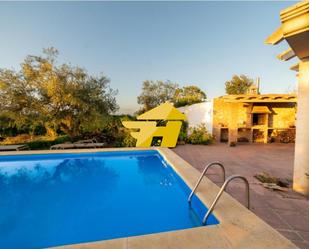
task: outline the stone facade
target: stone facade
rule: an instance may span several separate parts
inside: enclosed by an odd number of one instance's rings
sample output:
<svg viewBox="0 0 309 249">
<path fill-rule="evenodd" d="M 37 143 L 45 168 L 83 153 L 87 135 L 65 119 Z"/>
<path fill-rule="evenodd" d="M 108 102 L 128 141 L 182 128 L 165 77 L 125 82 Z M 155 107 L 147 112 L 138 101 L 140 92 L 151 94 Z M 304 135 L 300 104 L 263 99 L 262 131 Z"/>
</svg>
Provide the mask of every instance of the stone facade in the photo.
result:
<svg viewBox="0 0 309 249">
<path fill-rule="evenodd" d="M 296 96 L 289 94 L 246 94 L 242 95 L 228 95 L 213 99 L 213 134 L 218 142 L 228 142 L 232 144 L 239 142 L 260 142 L 264 143 L 273 142 L 294 142 L 295 138 L 296 103 Z"/>
</svg>

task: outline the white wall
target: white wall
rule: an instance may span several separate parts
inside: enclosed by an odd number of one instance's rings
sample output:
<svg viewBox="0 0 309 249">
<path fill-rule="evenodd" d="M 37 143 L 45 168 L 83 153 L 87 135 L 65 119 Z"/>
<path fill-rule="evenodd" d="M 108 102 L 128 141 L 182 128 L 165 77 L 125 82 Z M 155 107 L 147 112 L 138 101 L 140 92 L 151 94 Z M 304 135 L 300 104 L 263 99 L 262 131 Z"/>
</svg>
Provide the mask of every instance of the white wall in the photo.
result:
<svg viewBox="0 0 309 249">
<path fill-rule="evenodd" d="M 199 104 L 194 104 L 189 106 L 179 107 L 178 110 L 185 114 L 187 118 L 188 124 L 189 122 L 189 127 L 194 127 L 199 125 L 203 123 L 206 124 L 207 129 L 212 135 L 212 130 L 213 110 L 213 101 L 206 101 L 208 102 L 197 103 Z"/>
</svg>

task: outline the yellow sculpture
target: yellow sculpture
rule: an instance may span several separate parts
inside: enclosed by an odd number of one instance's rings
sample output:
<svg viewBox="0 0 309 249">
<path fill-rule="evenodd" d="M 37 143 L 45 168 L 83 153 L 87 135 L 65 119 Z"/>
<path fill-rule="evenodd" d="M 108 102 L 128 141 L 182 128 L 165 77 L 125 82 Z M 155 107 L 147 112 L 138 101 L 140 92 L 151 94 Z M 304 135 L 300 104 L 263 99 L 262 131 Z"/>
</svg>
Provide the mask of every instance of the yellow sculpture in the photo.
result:
<svg viewBox="0 0 309 249">
<path fill-rule="evenodd" d="M 178 136 L 182 125 L 182 121 L 186 120 L 186 116 L 175 108 L 171 103 L 167 102 L 137 117 L 137 120 L 141 121 L 123 121 L 122 123 L 126 128 L 138 130 L 131 132 L 131 136 L 137 139 L 136 147 L 150 147 L 154 138 L 159 138 L 161 141 L 160 147 L 175 147 L 177 142 Z M 166 126 L 158 126 L 156 121 L 163 121 L 161 120 L 167 121 Z"/>
</svg>

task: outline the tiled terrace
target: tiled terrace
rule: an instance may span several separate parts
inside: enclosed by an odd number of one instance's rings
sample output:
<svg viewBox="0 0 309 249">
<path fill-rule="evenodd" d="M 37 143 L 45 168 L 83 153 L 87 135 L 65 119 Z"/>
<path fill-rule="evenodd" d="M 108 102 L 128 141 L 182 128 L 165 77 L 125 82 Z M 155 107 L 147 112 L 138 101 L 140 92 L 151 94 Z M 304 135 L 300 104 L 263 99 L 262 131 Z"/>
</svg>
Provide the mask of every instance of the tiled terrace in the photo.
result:
<svg viewBox="0 0 309 249">
<path fill-rule="evenodd" d="M 189 145 L 177 146 L 174 151 L 193 166 L 201 171 L 207 163 L 218 160 L 224 163 L 227 171 L 227 176 L 234 174 L 238 174 L 246 176 L 250 183 L 251 193 L 251 210 L 266 222 L 295 244 L 302 249 L 309 249 L 309 199 L 290 190 L 287 192 L 280 192 L 266 189 L 253 177 L 256 173 L 265 171 L 276 177 L 292 179 L 293 169 L 294 144 L 253 144 L 239 145 L 235 147 L 229 147 L 225 144 L 204 145 Z M 234 197 L 242 203 L 245 203 L 244 194 L 245 189 L 242 182 L 235 182 L 230 184 L 227 191 Z M 219 185 L 221 184 L 220 172 L 219 169 L 214 168 L 209 170 L 208 177 Z"/>
</svg>

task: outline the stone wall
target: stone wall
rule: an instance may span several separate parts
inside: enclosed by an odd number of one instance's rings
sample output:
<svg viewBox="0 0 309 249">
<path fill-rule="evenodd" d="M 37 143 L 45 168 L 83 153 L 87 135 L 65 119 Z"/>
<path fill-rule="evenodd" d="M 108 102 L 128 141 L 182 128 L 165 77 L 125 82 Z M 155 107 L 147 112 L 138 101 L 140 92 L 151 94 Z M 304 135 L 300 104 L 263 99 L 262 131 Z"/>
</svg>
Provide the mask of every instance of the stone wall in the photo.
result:
<svg viewBox="0 0 309 249">
<path fill-rule="evenodd" d="M 272 125 L 275 128 L 286 128 L 293 127 L 295 126 L 296 114 L 296 109 L 294 106 L 294 104 L 288 103 L 273 103 L 270 109 L 273 113 L 272 118 L 273 116 Z"/>
<path fill-rule="evenodd" d="M 265 115 L 265 125 L 261 126 L 260 129 L 255 127 L 255 133 L 260 132 L 264 138 L 255 140 L 265 142 L 269 141 L 268 134 L 273 136 L 272 131 L 267 130 L 272 128 L 277 129 L 291 129 L 295 128 L 296 107 L 296 103 L 276 102 L 271 102 L 267 103 L 259 102 L 229 102 L 222 98 L 217 98 L 213 100 L 213 134 L 215 137 L 217 142 L 221 142 L 221 128 L 226 128 L 228 128 L 229 142 L 242 142 L 246 141 L 251 142 L 253 137 L 253 131 L 251 131 L 252 125 L 252 116 L 251 112 L 253 106 L 267 106 L 271 113 Z M 288 132 L 292 134 L 293 130 Z M 279 141 L 274 139 L 271 141 Z M 225 130 L 225 137 L 227 130 Z M 293 141 L 292 137 L 290 141 Z"/>
</svg>

